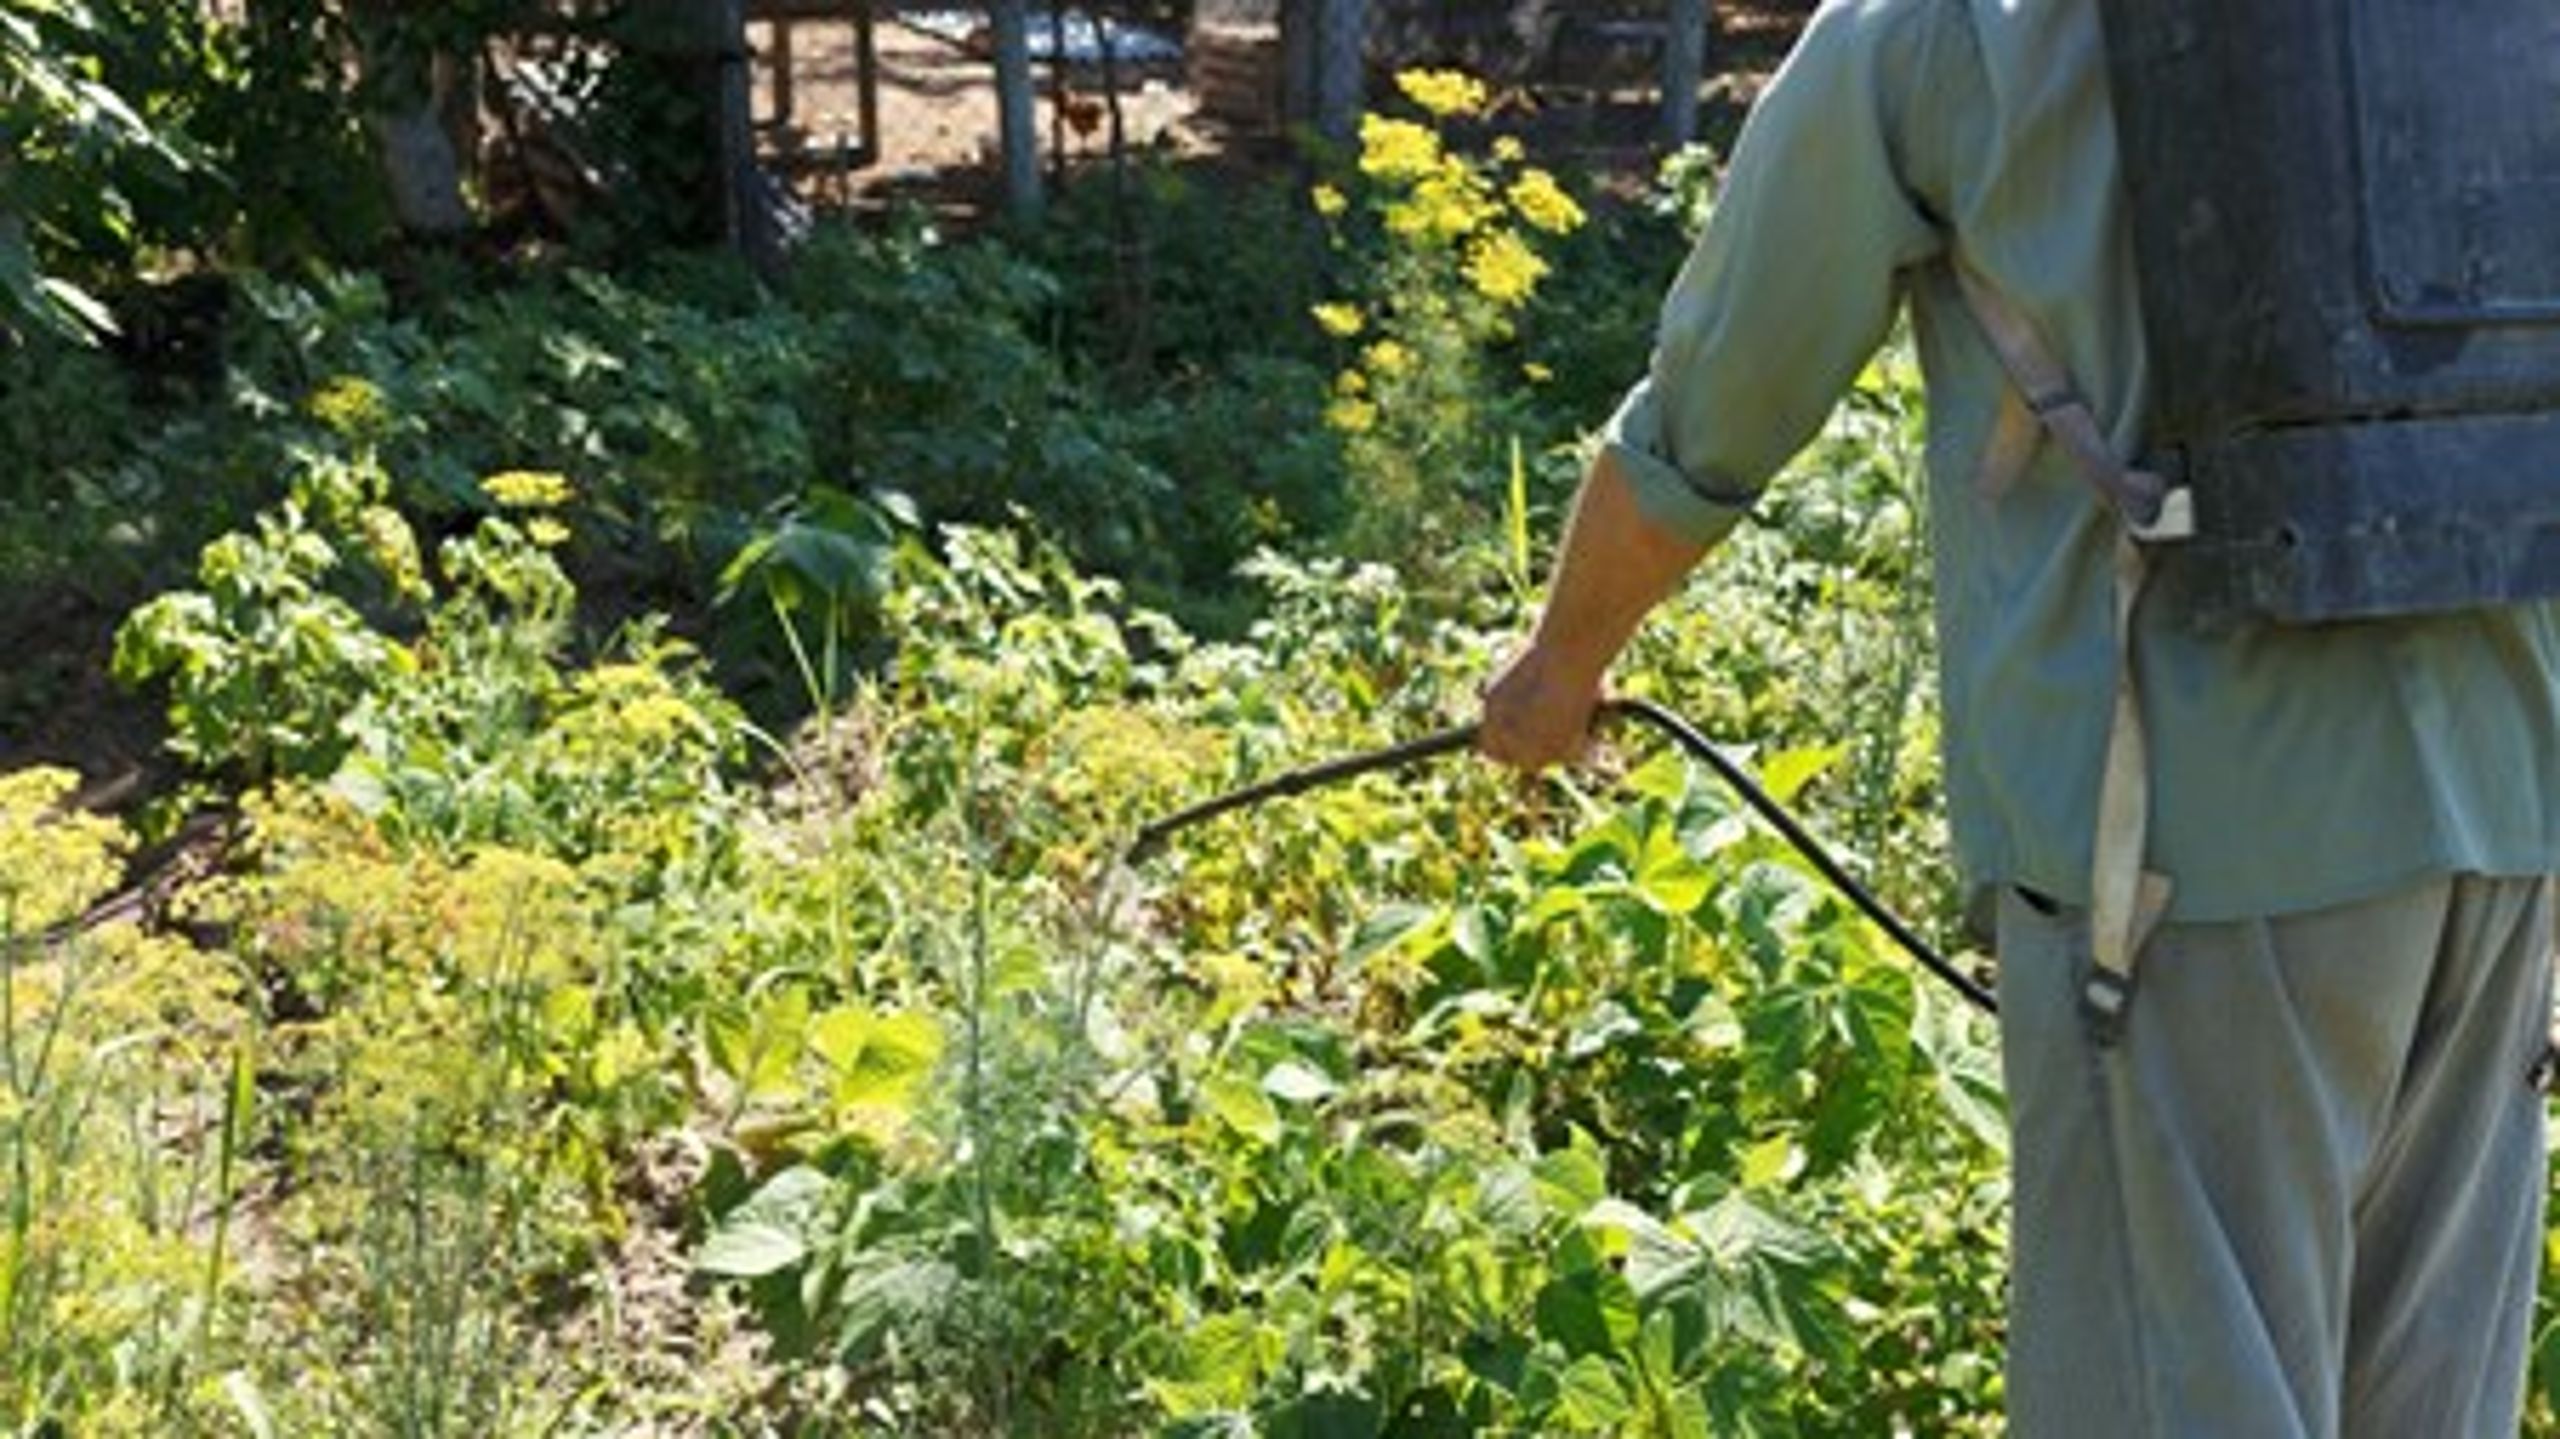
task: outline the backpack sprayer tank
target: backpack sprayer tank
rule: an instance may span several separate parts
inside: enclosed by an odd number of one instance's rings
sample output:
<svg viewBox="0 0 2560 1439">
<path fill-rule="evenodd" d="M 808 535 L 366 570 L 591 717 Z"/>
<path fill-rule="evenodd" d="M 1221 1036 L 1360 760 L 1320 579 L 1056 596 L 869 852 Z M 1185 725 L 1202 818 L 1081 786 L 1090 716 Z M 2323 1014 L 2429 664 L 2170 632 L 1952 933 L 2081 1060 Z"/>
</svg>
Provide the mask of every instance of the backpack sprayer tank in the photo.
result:
<svg viewBox="0 0 2560 1439">
<path fill-rule="evenodd" d="M 2154 381 L 2146 464 L 2193 491 L 2196 537 L 2157 550 L 2158 574 L 2212 615 L 2306 622 L 2453 609 L 2560 595 L 2560 6 L 2531 0 L 2102 0 L 2115 113 Z"/>
</svg>

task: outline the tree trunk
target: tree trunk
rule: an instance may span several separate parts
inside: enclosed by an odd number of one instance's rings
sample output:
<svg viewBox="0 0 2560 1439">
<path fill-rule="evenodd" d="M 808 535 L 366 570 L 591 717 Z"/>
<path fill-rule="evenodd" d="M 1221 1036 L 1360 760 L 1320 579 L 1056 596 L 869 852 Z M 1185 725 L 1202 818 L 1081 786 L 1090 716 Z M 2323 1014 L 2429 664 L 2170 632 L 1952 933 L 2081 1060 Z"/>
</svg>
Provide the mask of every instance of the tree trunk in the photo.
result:
<svg viewBox="0 0 2560 1439">
<path fill-rule="evenodd" d="M 1667 29 L 1663 53 L 1661 136 L 1666 148 L 1675 149 L 1695 141 L 1698 129 L 1699 93 L 1704 76 L 1711 0 L 1667 0 Z"/>
<path fill-rule="evenodd" d="M 753 132 L 751 60 L 746 31 L 744 0 L 709 0 L 716 9 L 719 58 L 715 131 L 716 172 L 721 193 L 724 239 L 759 273 L 771 278 L 781 270 L 784 245 L 783 195 L 759 164 Z"/>
<path fill-rule="evenodd" d="M 1123 343 L 1123 362 L 1133 373 L 1144 369 L 1152 353 L 1151 262 L 1135 211 L 1124 109 L 1114 38 L 1107 12 L 1096 12 L 1096 35 L 1106 107 L 1114 265 L 1115 310 Z"/>
<path fill-rule="evenodd" d="M 1315 99 L 1315 124 L 1318 135 L 1327 142 L 1346 147 L 1355 141 L 1364 97 L 1365 43 L 1368 13 L 1367 0 L 1317 0 Z"/>
<path fill-rule="evenodd" d="M 1069 141 L 1067 128 L 1070 97 L 1068 82 L 1066 7 L 1062 0 L 1050 5 L 1048 19 L 1051 56 L 1048 69 L 1048 82 L 1051 110 L 1049 130 L 1049 184 L 1062 194 L 1068 182 Z"/>
<path fill-rule="evenodd" d="M 1316 84 L 1320 0 L 1279 0 L 1279 113 L 1283 132 L 1314 126 L 1317 111 Z"/>
<path fill-rule="evenodd" d="M 643 203 L 663 210 L 661 217 L 642 212 L 660 240 L 735 249 L 762 273 L 778 268 L 787 229 L 789 201 L 757 161 L 750 106 L 752 73 L 742 0 L 630 0 L 616 15 L 614 35 L 623 51 L 616 63 L 634 65 L 642 83 L 669 97 L 644 116 L 628 158 Z"/>
<path fill-rule="evenodd" d="M 1041 210 L 1042 192 L 1036 134 L 1034 79 L 1029 54 L 1026 0 L 992 0 L 991 20 L 999 106 L 999 136 L 1007 214 L 1018 223 L 1035 223 Z"/>
</svg>

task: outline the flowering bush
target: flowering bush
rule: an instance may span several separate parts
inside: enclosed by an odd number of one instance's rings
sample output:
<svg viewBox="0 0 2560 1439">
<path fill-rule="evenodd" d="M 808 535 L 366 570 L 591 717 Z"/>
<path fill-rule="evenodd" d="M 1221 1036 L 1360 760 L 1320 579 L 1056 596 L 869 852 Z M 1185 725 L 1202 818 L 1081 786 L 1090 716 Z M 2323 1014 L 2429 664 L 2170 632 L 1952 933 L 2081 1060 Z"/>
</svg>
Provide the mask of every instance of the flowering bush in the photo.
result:
<svg viewBox="0 0 2560 1439">
<path fill-rule="evenodd" d="M 1511 401 L 1509 375 L 1526 377 L 1510 357 L 1525 308 L 1550 270 L 1542 247 L 1581 228 L 1585 212 L 1550 172 L 1530 164 L 1517 138 L 1497 137 L 1482 156 L 1453 147 L 1445 130 L 1481 117 L 1489 100 L 1483 83 L 1456 72 L 1420 70 L 1398 76 L 1399 90 L 1424 118 L 1366 115 L 1355 175 L 1315 187 L 1311 202 L 1353 264 L 1348 293 L 1314 306 L 1313 318 L 1345 351 L 1326 419 L 1343 440 L 1360 506 L 1349 541 L 1354 552 L 1409 563 L 1462 549 L 1447 527 L 1476 520 L 1474 506 L 1447 501 L 1489 491 L 1505 445 L 1525 423 Z"/>
</svg>

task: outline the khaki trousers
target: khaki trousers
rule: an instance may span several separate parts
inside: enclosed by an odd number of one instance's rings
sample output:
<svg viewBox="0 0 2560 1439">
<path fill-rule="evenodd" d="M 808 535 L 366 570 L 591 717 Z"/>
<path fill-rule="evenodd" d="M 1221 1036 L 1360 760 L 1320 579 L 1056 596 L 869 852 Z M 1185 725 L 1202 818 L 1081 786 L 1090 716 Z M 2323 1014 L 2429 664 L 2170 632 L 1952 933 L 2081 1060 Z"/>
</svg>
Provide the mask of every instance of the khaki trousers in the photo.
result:
<svg viewBox="0 0 2560 1439">
<path fill-rule="evenodd" d="M 2544 881 L 2459 876 L 2338 908 L 2256 922 L 2164 926 L 2142 954 L 2130 1016 L 2116 1045 L 2094 1046 L 2079 1015 L 2079 985 L 2089 966 L 2086 915 L 2003 895 L 1998 924 L 2004 1070 L 2011 1111 L 2014 1214 L 2008 1400 L 2013 1434 L 2029 1439 L 2510 1438 L 2516 1434 L 2540 1249 L 2545 1174 L 2543 1101 L 2528 1080 L 2548 1036 L 2553 919 Z"/>
</svg>

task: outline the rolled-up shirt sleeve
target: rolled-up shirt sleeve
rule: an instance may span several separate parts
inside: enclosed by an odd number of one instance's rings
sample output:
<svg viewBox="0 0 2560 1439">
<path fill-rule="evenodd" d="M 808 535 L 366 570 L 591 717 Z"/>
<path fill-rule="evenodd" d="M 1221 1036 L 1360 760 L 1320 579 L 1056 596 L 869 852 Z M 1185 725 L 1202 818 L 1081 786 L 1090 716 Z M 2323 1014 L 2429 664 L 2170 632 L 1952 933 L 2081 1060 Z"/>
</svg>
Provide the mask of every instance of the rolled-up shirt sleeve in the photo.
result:
<svg viewBox="0 0 2560 1439">
<path fill-rule="evenodd" d="M 1649 370 L 1607 422 L 1600 438 L 1648 519 L 1688 539 L 1711 543 L 1730 531 L 1781 467 L 1810 440 L 1892 325 L 1902 271 L 1940 252 L 1939 231 L 1901 176 L 1895 136 L 1911 62 L 1909 37 L 1895 27 L 1920 7 L 1887 0 L 1850 0 L 1824 5 L 1747 120 L 1711 219 L 1664 301 Z"/>
</svg>

